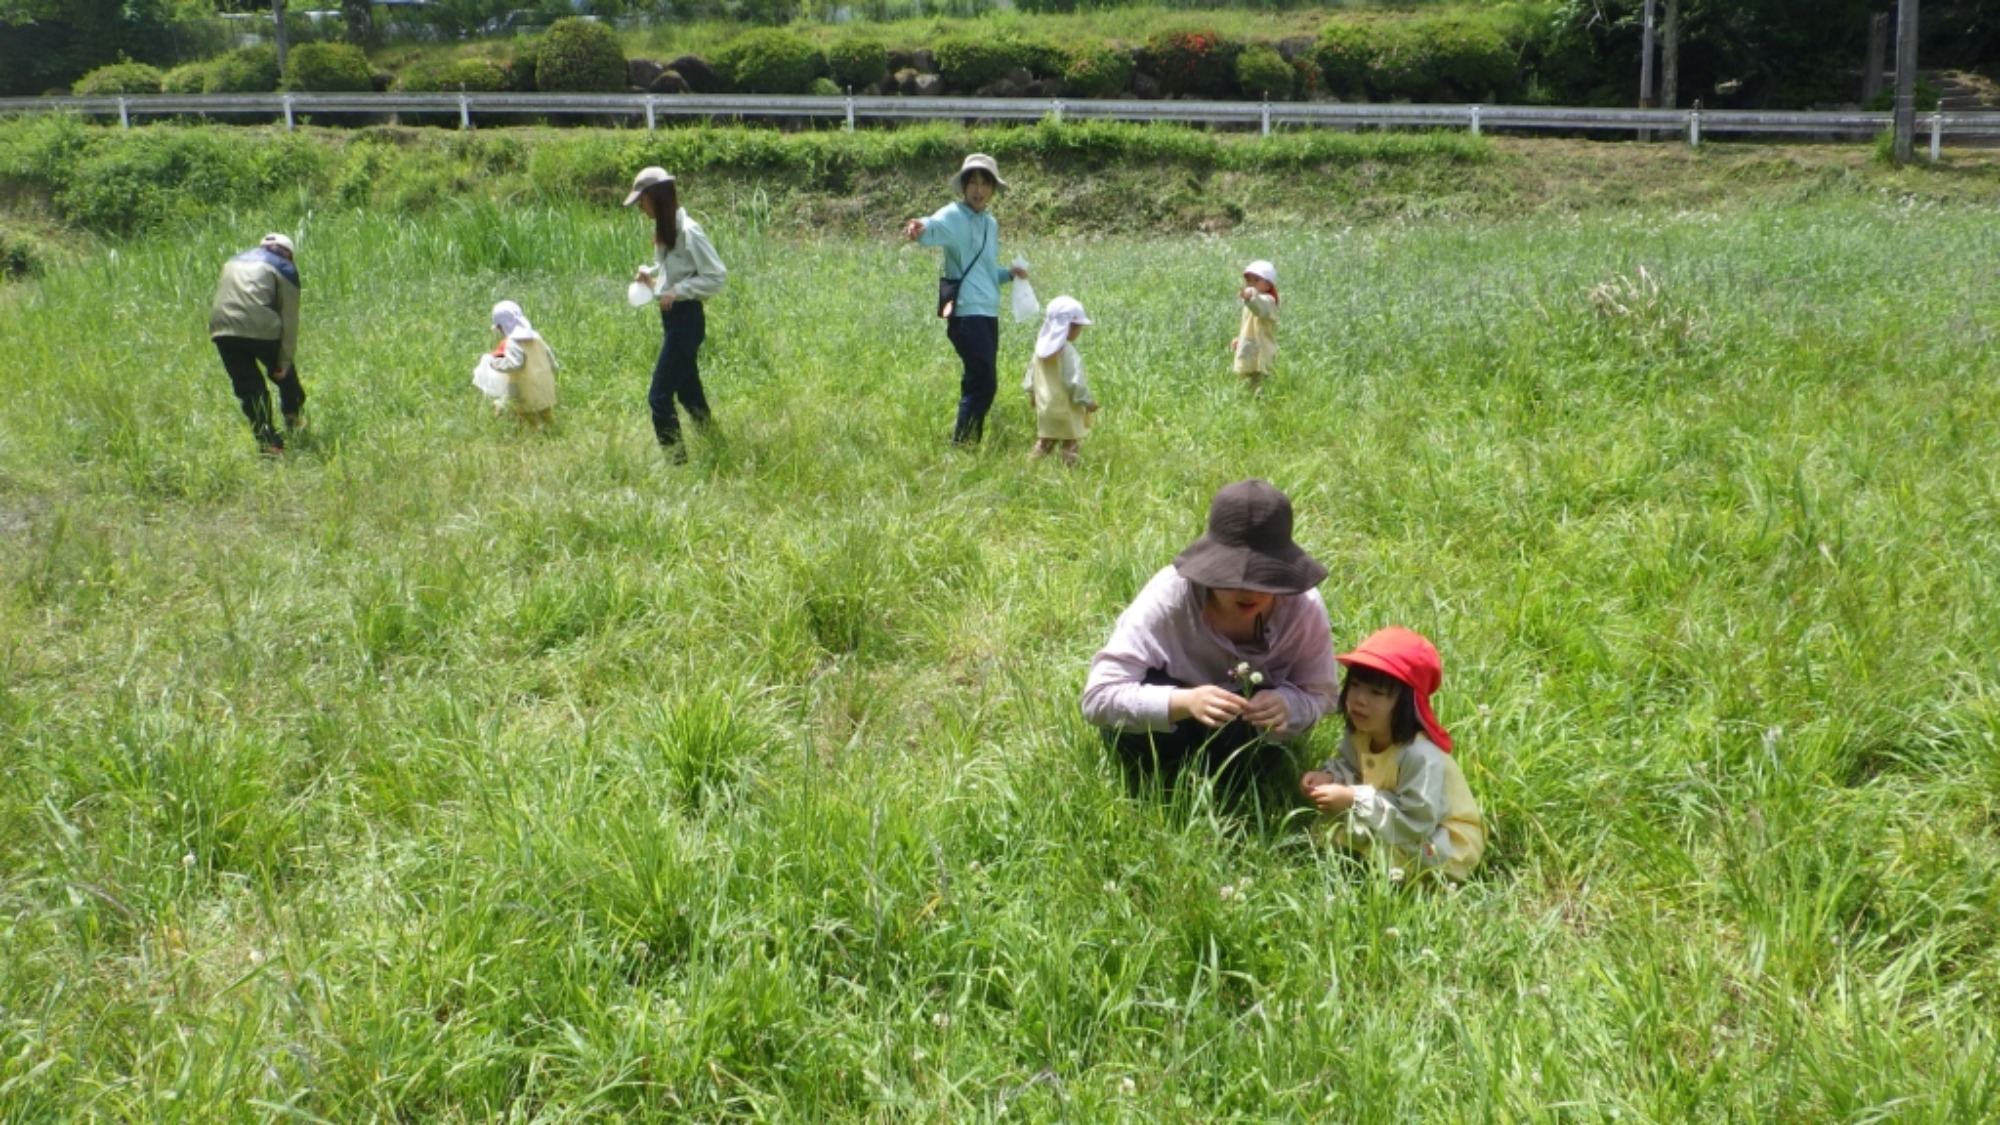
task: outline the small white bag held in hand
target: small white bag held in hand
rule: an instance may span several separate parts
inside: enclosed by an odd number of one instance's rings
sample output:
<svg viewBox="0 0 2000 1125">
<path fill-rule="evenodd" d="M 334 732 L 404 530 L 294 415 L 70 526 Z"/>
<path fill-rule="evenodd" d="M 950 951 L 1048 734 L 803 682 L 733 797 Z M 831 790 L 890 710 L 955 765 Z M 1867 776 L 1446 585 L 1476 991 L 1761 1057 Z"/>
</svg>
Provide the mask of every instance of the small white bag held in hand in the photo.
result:
<svg viewBox="0 0 2000 1125">
<path fill-rule="evenodd" d="M 1041 318 L 1041 306 L 1029 281 L 1024 278 L 1016 278 L 1012 284 L 1011 306 L 1014 318 L 1018 323 Z M 1024 271 L 1029 267 L 1024 257 L 1017 257 L 1012 264 L 1014 268 Z"/>
</svg>

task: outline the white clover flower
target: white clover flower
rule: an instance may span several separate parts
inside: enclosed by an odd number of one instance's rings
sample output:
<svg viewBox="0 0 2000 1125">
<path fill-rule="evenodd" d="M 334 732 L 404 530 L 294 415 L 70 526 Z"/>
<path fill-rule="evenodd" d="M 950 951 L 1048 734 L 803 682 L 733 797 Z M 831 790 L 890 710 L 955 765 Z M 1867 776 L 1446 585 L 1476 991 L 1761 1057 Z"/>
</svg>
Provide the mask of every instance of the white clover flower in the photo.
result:
<svg viewBox="0 0 2000 1125">
<path fill-rule="evenodd" d="M 1399 867 L 1392 867 L 1389 872 L 1389 877 L 1391 882 L 1400 884 L 1405 880 L 1406 874 L 1403 868 Z"/>
<path fill-rule="evenodd" d="M 249 954 L 249 959 L 253 967 L 260 967 L 265 963 L 266 958 L 264 953 L 256 949 L 252 949 Z"/>
<path fill-rule="evenodd" d="M 190 852 L 183 855 L 181 859 L 181 865 L 186 869 L 190 869 L 196 864 L 196 858 L 194 853 Z"/>
<path fill-rule="evenodd" d="M 1226 901 L 1233 899 L 1237 894 L 1237 890 L 1235 886 L 1225 884 L 1219 888 L 1219 894 L 1220 898 Z"/>
<path fill-rule="evenodd" d="M 1249 675 L 1249 682 L 1253 685 L 1261 685 L 1264 681 L 1264 675 L 1260 672 L 1251 672 Z"/>
<path fill-rule="evenodd" d="M 1126 1095 L 1133 1095 L 1136 1091 L 1136 1083 L 1134 1079 L 1128 1076 L 1121 1079 L 1120 1084 L 1120 1092 Z"/>
<path fill-rule="evenodd" d="M 1400 929 L 1396 927 L 1386 927 L 1383 932 L 1384 936 L 1391 940 L 1396 940 L 1400 938 L 1401 934 Z"/>
<path fill-rule="evenodd" d="M 1421 948 L 1419 956 L 1427 958 L 1434 956 L 1434 952 L 1432 948 L 1427 946 Z"/>
<path fill-rule="evenodd" d="M 1546 983 L 1541 983 L 1533 990 L 1538 997 L 1546 999 L 1551 995 L 1552 991 L 1551 987 Z"/>
<path fill-rule="evenodd" d="M 1116 882 L 1111 880 L 1106 880 L 1102 886 L 1102 892 L 1107 895 L 1112 895 L 1117 893 L 1119 888 Z"/>
<path fill-rule="evenodd" d="M 949 1014 L 945 1012 L 940 1011 L 933 1016 L 931 1021 L 934 1027 L 940 1030 L 948 1029 L 952 1022 Z"/>
<path fill-rule="evenodd" d="M 644 941 L 640 941 L 635 943 L 633 948 L 636 955 L 642 959 L 646 958 L 650 952 L 648 943 Z"/>
</svg>

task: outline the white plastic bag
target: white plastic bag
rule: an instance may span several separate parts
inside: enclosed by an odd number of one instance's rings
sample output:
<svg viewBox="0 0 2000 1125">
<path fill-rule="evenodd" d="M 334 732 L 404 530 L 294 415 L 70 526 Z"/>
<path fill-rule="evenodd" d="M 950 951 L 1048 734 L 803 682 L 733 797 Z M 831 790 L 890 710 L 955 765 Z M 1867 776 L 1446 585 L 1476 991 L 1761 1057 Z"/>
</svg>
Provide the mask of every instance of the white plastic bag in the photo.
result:
<svg viewBox="0 0 2000 1125">
<path fill-rule="evenodd" d="M 1012 311 L 1016 322 L 1026 322 L 1039 319 L 1043 310 L 1029 281 L 1025 278 L 1016 278 L 1012 284 Z M 1024 258 L 1018 256 L 1013 263 L 1014 268 L 1025 271 L 1028 264 Z"/>
<path fill-rule="evenodd" d="M 490 357 L 482 357 L 472 373 L 472 384 L 490 398 L 496 400 L 505 400 L 512 391 L 511 381 L 507 373 L 495 369 L 490 362 Z"/>
</svg>

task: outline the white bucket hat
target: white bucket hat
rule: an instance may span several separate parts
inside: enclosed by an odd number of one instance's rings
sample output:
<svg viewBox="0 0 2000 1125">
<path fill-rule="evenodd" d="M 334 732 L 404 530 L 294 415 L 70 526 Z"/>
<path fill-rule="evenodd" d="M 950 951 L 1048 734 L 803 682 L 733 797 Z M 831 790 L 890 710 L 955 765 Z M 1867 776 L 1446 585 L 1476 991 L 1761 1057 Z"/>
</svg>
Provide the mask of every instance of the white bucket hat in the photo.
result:
<svg viewBox="0 0 2000 1125">
<path fill-rule="evenodd" d="M 1244 274 L 1258 277 L 1269 283 L 1275 288 L 1278 284 L 1277 273 L 1274 264 L 1267 260 L 1254 260 L 1244 268 Z"/>
<path fill-rule="evenodd" d="M 1005 180 L 1000 177 L 995 160 L 989 155 L 982 153 L 974 153 L 965 157 L 960 170 L 950 179 L 954 191 L 963 193 L 965 177 L 972 171 L 983 171 L 992 178 L 997 188 L 1004 189 L 1009 186 Z"/>
<path fill-rule="evenodd" d="M 1079 302 L 1066 295 L 1053 298 L 1046 307 L 1043 323 L 1038 335 L 1035 348 L 1036 359 L 1045 359 L 1058 353 L 1067 341 L 1069 328 L 1073 325 L 1088 325 L 1093 323 Z"/>
<path fill-rule="evenodd" d="M 636 175 L 630 192 L 624 200 L 624 206 L 633 206 L 647 189 L 661 183 L 674 181 L 675 177 L 659 166 L 650 166 L 643 169 Z"/>
<path fill-rule="evenodd" d="M 289 257 L 295 253 L 295 248 L 292 239 L 281 233 L 272 232 L 265 235 L 259 242 L 262 247 L 282 250 Z"/>
</svg>

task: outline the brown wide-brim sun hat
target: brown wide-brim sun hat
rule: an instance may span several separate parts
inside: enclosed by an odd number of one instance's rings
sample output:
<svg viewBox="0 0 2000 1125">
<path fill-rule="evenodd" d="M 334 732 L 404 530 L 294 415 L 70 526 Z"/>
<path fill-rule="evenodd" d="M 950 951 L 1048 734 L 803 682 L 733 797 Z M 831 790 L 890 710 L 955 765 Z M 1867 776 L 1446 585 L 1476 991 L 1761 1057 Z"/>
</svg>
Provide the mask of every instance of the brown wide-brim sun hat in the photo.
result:
<svg viewBox="0 0 2000 1125">
<path fill-rule="evenodd" d="M 1211 589 L 1237 589 L 1284 595 L 1300 594 L 1319 585 L 1329 572 L 1293 541 L 1293 511 L 1288 497 L 1264 479 L 1249 479 L 1222 486 L 1211 503 L 1206 532 L 1173 559 L 1173 567 L 1186 580 Z"/>
</svg>

